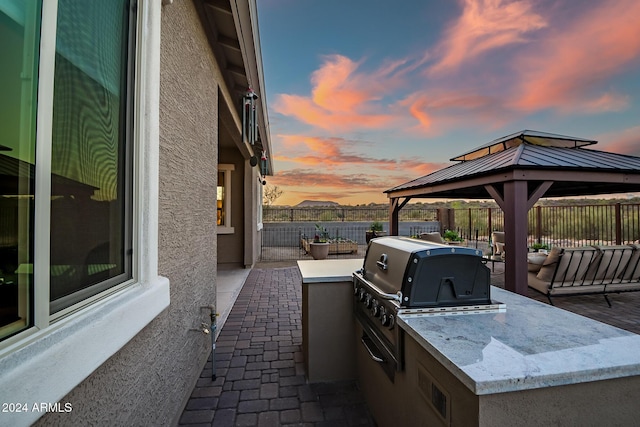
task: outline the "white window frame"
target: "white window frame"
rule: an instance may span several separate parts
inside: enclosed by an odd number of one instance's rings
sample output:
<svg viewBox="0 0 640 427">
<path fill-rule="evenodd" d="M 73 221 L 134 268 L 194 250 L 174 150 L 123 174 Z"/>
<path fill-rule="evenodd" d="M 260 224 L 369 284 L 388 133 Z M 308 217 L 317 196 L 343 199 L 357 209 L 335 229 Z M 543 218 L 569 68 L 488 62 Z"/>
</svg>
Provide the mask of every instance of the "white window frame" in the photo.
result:
<svg viewBox="0 0 640 427">
<path fill-rule="evenodd" d="M 169 279 L 158 275 L 158 222 L 160 47 L 161 2 L 149 0 L 138 0 L 136 45 L 135 104 L 133 138 L 134 149 L 133 264 L 133 279 L 123 286 L 107 291 L 87 305 L 56 318 L 49 314 L 49 300 L 48 281 L 36 280 L 35 299 L 34 326 L 0 343 L 0 402 L 58 402 L 141 331 L 170 304 Z M 36 165 L 50 167 L 52 126 L 53 82 L 56 42 L 57 0 L 43 0 L 38 96 Z M 46 170 L 39 169 L 36 180 L 36 239 L 49 235 L 49 207 L 50 181 Z M 48 245 L 39 240 L 34 255 L 39 261 L 34 267 L 34 276 L 47 277 L 49 263 Z M 30 425 L 43 414 L 35 412 L 21 413 L 2 413 L 2 421 L 8 425 Z"/>
<path fill-rule="evenodd" d="M 257 183 L 258 188 L 256 192 L 257 196 L 257 204 L 256 202 L 257 210 L 257 230 L 260 231 L 263 229 L 263 199 L 264 191 L 263 178 L 260 176 L 258 176 Z"/>
<path fill-rule="evenodd" d="M 235 230 L 232 224 L 231 210 L 232 198 L 232 187 L 231 183 L 232 179 L 232 173 L 235 169 L 234 164 L 218 164 L 218 172 L 222 172 L 224 176 L 224 196 L 222 209 L 224 213 L 225 223 L 226 224 L 217 226 L 217 234 L 233 234 Z"/>
</svg>

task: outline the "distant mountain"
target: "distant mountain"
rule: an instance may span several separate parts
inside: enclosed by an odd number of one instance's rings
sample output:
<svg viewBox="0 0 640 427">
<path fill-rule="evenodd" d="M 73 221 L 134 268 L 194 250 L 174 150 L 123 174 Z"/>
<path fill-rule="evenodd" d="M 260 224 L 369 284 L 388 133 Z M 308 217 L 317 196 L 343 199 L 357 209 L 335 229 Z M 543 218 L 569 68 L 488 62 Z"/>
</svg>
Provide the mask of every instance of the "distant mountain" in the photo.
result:
<svg viewBox="0 0 640 427">
<path fill-rule="evenodd" d="M 335 202 L 329 201 L 321 201 L 305 200 L 293 207 L 299 208 L 306 207 L 336 207 L 340 206 L 340 204 Z"/>
</svg>

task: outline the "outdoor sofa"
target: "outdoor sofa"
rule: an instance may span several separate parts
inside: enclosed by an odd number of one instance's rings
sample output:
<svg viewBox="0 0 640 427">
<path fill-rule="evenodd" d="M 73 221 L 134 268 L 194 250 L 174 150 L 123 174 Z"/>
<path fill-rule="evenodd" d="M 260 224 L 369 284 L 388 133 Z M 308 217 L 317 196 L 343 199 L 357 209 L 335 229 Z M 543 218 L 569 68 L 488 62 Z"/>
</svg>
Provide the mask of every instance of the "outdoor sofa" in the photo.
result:
<svg viewBox="0 0 640 427">
<path fill-rule="evenodd" d="M 428 241 L 434 243 L 442 244 L 446 244 L 445 240 L 441 236 L 440 232 L 425 232 L 418 235 L 418 239 Z"/>
<path fill-rule="evenodd" d="M 602 294 L 610 307 L 611 305 L 607 294 L 634 291 L 640 291 L 640 243 L 629 245 L 603 246 L 598 245 L 574 248 L 566 248 L 554 247 L 538 271 L 528 271 L 528 286 L 533 289 L 542 293 L 548 297 L 550 304 L 553 304 L 551 297 L 562 296 L 596 294 Z"/>
</svg>

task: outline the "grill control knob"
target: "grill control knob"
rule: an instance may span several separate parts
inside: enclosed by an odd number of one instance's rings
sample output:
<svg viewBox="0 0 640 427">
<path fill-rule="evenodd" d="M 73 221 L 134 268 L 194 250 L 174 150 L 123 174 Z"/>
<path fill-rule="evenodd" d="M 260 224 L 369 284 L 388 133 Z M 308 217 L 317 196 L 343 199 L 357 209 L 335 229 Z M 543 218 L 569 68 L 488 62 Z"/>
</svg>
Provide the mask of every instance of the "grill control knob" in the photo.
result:
<svg viewBox="0 0 640 427">
<path fill-rule="evenodd" d="M 389 326 L 390 315 L 385 312 L 385 313 L 382 314 L 381 318 L 381 322 L 383 326 Z"/>
<path fill-rule="evenodd" d="M 381 319 L 381 321 L 382 325 L 388 327 L 389 329 L 393 329 L 395 322 L 394 316 L 392 314 L 388 313 L 384 313 Z"/>
<path fill-rule="evenodd" d="M 369 294 L 367 292 L 365 299 L 365 304 L 367 308 L 371 308 L 373 303 L 373 297 Z"/>
<path fill-rule="evenodd" d="M 365 301 L 366 293 L 364 288 L 360 288 L 358 292 L 358 297 L 359 301 L 363 302 Z"/>
<path fill-rule="evenodd" d="M 373 305 L 371 309 L 371 312 L 374 317 L 376 317 L 380 316 L 381 312 L 381 307 L 378 302 L 374 300 Z"/>
</svg>

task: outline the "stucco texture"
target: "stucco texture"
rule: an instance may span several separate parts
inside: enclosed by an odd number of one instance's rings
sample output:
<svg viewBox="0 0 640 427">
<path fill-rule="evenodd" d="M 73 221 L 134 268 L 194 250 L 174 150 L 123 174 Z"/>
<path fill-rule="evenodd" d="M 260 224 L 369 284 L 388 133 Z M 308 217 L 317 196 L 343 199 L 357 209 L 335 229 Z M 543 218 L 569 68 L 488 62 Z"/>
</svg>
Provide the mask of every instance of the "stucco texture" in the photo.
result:
<svg viewBox="0 0 640 427">
<path fill-rule="evenodd" d="M 192 2 L 180 1 L 164 7 L 162 12 L 160 116 L 159 249 L 159 274 L 169 278 L 171 285 L 171 305 L 131 341 L 62 400 L 73 404 L 73 413 L 50 414 L 40 419 L 37 425 L 111 425 L 154 426 L 175 424 L 209 354 L 212 336 L 195 330 L 202 322 L 209 320 L 209 311 L 200 307 L 215 306 L 216 251 L 215 196 L 217 175 L 218 87 L 220 74 Z"/>
</svg>

